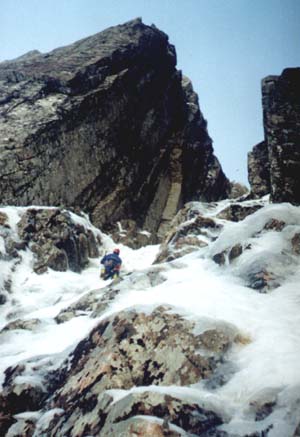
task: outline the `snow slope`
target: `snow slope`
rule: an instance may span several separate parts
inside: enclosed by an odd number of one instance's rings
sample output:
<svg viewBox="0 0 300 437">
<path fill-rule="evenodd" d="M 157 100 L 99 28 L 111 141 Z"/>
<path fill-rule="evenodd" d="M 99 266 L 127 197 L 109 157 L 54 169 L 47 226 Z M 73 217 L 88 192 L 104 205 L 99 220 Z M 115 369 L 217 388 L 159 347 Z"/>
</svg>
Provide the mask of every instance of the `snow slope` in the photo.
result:
<svg viewBox="0 0 300 437">
<path fill-rule="evenodd" d="M 87 313 L 59 325 L 53 319 L 58 312 L 81 297 L 90 290 L 99 289 L 99 297 L 106 283 L 99 278 L 99 260 L 91 260 L 88 268 L 81 273 L 49 271 L 41 276 L 32 272 L 33 254 L 28 250 L 22 254 L 22 261 L 14 271 L 11 297 L 8 303 L 0 307 L 0 329 L 10 321 L 18 318 L 27 319 L 38 318 L 42 322 L 34 329 L 8 331 L 0 335 L 1 347 L 0 376 L 2 382 L 4 369 L 22 360 L 38 356 L 37 360 L 53 354 L 53 366 L 57 366 L 79 340 L 85 336 L 101 319 L 113 313 L 131 307 L 150 308 L 162 304 L 169 304 L 186 317 L 199 323 L 199 330 L 203 329 L 204 320 L 226 321 L 236 326 L 248 341 L 233 348 L 231 359 L 236 365 L 236 371 L 225 385 L 211 391 L 202 383 L 189 387 L 146 387 L 150 389 L 176 394 L 200 402 L 204 399 L 209 400 L 219 407 L 228 418 L 228 423 L 221 428 L 232 435 L 241 436 L 251 432 L 260 431 L 271 425 L 268 437 L 291 437 L 300 415 L 300 268 L 300 257 L 292 253 L 289 241 L 295 233 L 300 231 L 300 208 L 288 204 L 270 205 L 266 199 L 263 208 L 240 222 L 236 223 L 219 220 L 224 226 L 217 240 L 205 247 L 167 264 L 163 274 L 167 281 L 149 289 L 143 285 L 122 291 L 100 319 L 91 319 Z M 250 267 L 259 263 L 267 264 L 277 271 L 281 285 L 269 292 L 262 294 L 246 286 L 244 278 Z M 149 246 L 138 250 L 121 247 L 121 255 L 124 261 L 123 272 L 142 272 L 151 265 L 158 251 L 158 246 Z M 255 421 L 250 403 L 271 393 L 277 396 L 277 406 L 273 413 L 260 422 Z M 220 266 L 212 261 L 211 256 L 237 243 L 251 244 L 251 250 L 245 251 L 234 263 Z M 215 217 L 218 212 L 228 205 L 229 200 L 213 205 L 198 204 L 199 210 L 208 217 Z M 261 232 L 264 226 L 271 217 L 284 221 L 286 225 L 282 232 Z M 9 207 L 0 209 L 6 212 L 14 229 L 23 209 Z M 104 237 L 106 251 L 112 249 L 114 244 L 110 237 Z M 117 400 L 129 391 L 112 391 Z M 0 271 L 3 278 L 7 263 L 1 260 Z M 87 219 L 78 218 L 86 226 L 93 228 Z M 0 249 L 4 245 L 0 238 Z"/>
</svg>

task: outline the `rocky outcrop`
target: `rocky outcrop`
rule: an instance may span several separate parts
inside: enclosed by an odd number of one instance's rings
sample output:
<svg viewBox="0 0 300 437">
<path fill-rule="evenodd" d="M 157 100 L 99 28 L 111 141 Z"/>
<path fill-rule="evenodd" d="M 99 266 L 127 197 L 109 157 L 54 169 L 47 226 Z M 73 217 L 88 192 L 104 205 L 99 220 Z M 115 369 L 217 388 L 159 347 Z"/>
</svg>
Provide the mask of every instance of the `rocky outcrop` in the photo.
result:
<svg viewBox="0 0 300 437">
<path fill-rule="evenodd" d="M 213 152 L 212 142 L 207 132 L 206 123 L 199 108 L 197 97 L 189 80 L 176 70 L 176 54 L 166 35 L 154 26 L 147 26 L 137 19 L 45 54 L 33 52 L 16 60 L 0 63 L 0 142 L 0 187 L 2 204 L 31 205 L 77 206 L 90 213 L 94 223 L 107 230 L 120 219 L 136 220 L 138 226 L 153 231 L 165 232 L 161 226 L 170 220 L 184 202 L 193 199 L 213 200 L 225 197 L 230 186 Z"/>
<path fill-rule="evenodd" d="M 41 362 L 29 361 L 7 369 L 0 399 L 3 415 L 0 419 L 0 428 L 4 436 L 7 430 L 22 429 L 30 426 L 34 431 L 36 436 L 46 436 L 68 435 L 72 436 L 99 435 L 107 436 L 124 434 L 130 436 L 133 429 L 138 429 L 146 435 L 181 435 L 187 433 L 198 435 L 207 431 L 214 432 L 217 426 L 223 423 L 225 418 L 211 403 L 204 400 L 196 403 L 179 394 L 172 396 L 172 386 L 184 387 L 202 380 L 215 388 L 225 383 L 231 376 L 233 367 L 229 359 L 229 352 L 234 343 L 240 344 L 242 336 L 234 326 L 222 321 L 204 320 L 203 328 L 195 333 L 196 324 L 175 313 L 173 307 L 158 307 L 148 314 L 134 310 L 124 310 L 101 321 L 76 347 L 65 362 L 53 371 L 53 360 L 41 357 Z M 113 396 L 114 389 L 123 390 L 124 396 L 115 402 Z M 165 392 L 155 390 L 154 386 L 165 386 Z M 15 416 L 22 411 L 24 416 Z M 125 392 L 130 389 L 137 390 L 132 392 Z M 167 393 L 171 385 L 171 394 Z M 24 417 L 26 411 L 31 413 Z"/>
<path fill-rule="evenodd" d="M 35 273 L 42 274 L 50 268 L 60 272 L 68 270 L 80 272 L 90 264 L 90 258 L 97 258 L 99 254 L 99 247 L 102 243 L 100 231 L 93 227 L 83 215 L 75 215 L 69 211 L 58 208 L 47 208 L 38 207 L 34 208 L 3 208 L 0 212 L 0 261 L 1 265 L 0 286 L 0 305 L 3 305 L 12 298 L 13 290 L 13 279 L 15 271 L 25 258 L 30 259 L 30 267 Z M 18 326 L 18 320 L 15 320 L 16 326 L 12 325 L 7 329 L 31 329 L 27 323 Z"/>
<path fill-rule="evenodd" d="M 262 208 L 262 205 L 245 206 L 237 203 L 233 203 L 227 207 L 220 212 L 217 216 L 219 218 L 236 222 L 243 220 L 248 216 L 252 214 L 261 208 Z"/>
<path fill-rule="evenodd" d="M 231 181 L 230 184 L 230 191 L 228 197 L 228 198 L 233 199 L 241 200 L 241 201 L 247 197 L 248 194 L 249 196 L 249 189 L 244 185 L 239 182 L 233 181 Z"/>
<path fill-rule="evenodd" d="M 24 320 L 18 319 L 11 322 L 10 322 L 6 325 L 4 327 L 0 332 L 0 334 L 7 331 L 19 329 L 26 330 L 33 330 L 41 324 L 41 323 L 40 319 L 34 319 Z"/>
<path fill-rule="evenodd" d="M 160 393 L 145 391 L 146 392 L 130 394 L 113 405 L 109 405 L 105 411 L 106 416 L 105 425 L 101 430 L 101 435 L 109 437 L 113 435 L 117 436 L 124 435 L 133 436 L 135 430 L 137 435 L 153 437 L 166 436 L 179 436 L 187 430 L 195 435 L 200 435 L 204 432 L 209 430 L 211 432 L 217 426 L 223 423 L 222 418 L 212 411 L 202 408 L 196 404 L 191 404 L 173 396 L 167 395 Z M 147 419 L 145 416 L 152 416 L 152 420 Z M 154 416 L 156 420 L 153 420 Z"/>
<path fill-rule="evenodd" d="M 300 255 L 300 233 L 295 233 L 291 241 L 292 246 L 292 250 L 294 254 L 299 255 Z"/>
<path fill-rule="evenodd" d="M 159 263 L 172 261 L 183 256 L 207 246 L 209 242 L 213 240 L 220 231 L 223 226 L 215 222 L 213 218 L 204 217 L 198 209 L 194 206 L 194 202 L 190 202 L 185 205 L 177 214 L 172 221 L 170 227 L 169 231 L 166 235 L 161 245 L 158 253 L 154 262 L 155 264 Z"/>
<path fill-rule="evenodd" d="M 92 331 L 88 338 L 79 344 L 75 350 L 72 357 L 68 380 L 56 396 L 56 406 L 76 403 L 80 396 L 86 392 L 85 387 L 97 384 L 99 392 L 109 388 L 120 388 L 127 389 L 134 386 L 161 385 L 186 385 L 210 377 L 214 370 L 218 361 L 218 353 L 215 357 L 214 348 L 204 340 L 205 335 L 193 336 L 192 331 L 193 325 L 178 316 L 167 313 L 168 308 L 159 307 L 150 315 L 133 311 L 120 313 L 110 319 L 103 322 Z M 221 332 L 215 332 L 215 348 L 218 343 L 217 352 L 227 351 L 230 343 L 229 338 Z M 74 389 L 74 384 L 79 378 L 82 382 L 80 391 Z M 210 349 L 203 356 L 195 351 L 201 348 Z M 89 373 L 93 368 L 93 374 Z"/>
<path fill-rule="evenodd" d="M 43 273 L 49 267 L 57 271 L 65 271 L 69 269 L 78 272 L 88 265 L 89 258 L 94 258 L 99 256 L 96 238 L 91 230 L 87 230 L 80 224 L 73 222 L 69 212 L 61 210 L 57 208 L 41 209 L 29 208 L 18 223 L 18 232 L 23 241 L 27 243 L 31 249 L 36 255 L 36 261 L 34 267 L 35 273 Z"/>
<path fill-rule="evenodd" d="M 8 368 L 5 372 L 5 379 L 3 385 L 3 389 L 0 395 L 0 406 L 1 410 L 0 417 L 0 431 L 1 435 L 12 435 L 33 436 L 34 424 L 32 423 L 22 424 L 28 426 L 29 434 L 26 433 L 16 434 L 11 433 L 7 434 L 8 429 L 15 423 L 17 423 L 15 416 L 17 413 L 31 411 L 36 411 L 40 409 L 46 398 L 47 394 L 45 389 L 44 389 L 41 381 L 34 378 L 29 382 L 16 382 L 18 377 L 21 377 L 25 370 L 25 365 L 19 365 L 12 368 Z"/>
<path fill-rule="evenodd" d="M 157 235 L 149 232 L 138 227 L 136 222 L 133 220 L 119 220 L 113 228 L 111 235 L 115 243 L 120 243 L 135 249 L 145 246 L 149 244 L 157 244 Z"/>
<path fill-rule="evenodd" d="M 270 166 L 267 143 L 263 140 L 262 142 L 253 147 L 252 151 L 248 153 L 248 178 L 251 188 L 251 193 L 255 198 L 259 198 L 271 192 L 270 175 Z"/>
<path fill-rule="evenodd" d="M 218 365 L 226 361 L 226 354 L 237 337 L 238 331 L 230 324 L 212 322 L 211 327 L 196 336 L 193 332 L 195 325 L 176 314 L 167 312 L 172 308 L 159 307 L 149 314 L 127 311 L 121 312 L 104 320 L 93 329 L 89 336 L 80 342 L 70 357 L 65 367 L 60 369 L 60 375 L 56 371 L 56 377 L 60 385 L 49 399 L 46 409 L 58 409 L 62 412 L 49 425 L 45 435 L 98 435 L 118 435 L 121 426 L 127 428 L 129 418 L 138 420 L 152 416 L 157 419 L 161 419 L 160 425 L 171 426 L 176 425 L 188 432 L 209 431 L 224 421 L 215 411 L 163 394 L 147 392 L 146 387 L 151 385 L 166 386 L 174 385 L 181 386 L 212 379 Z M 107 389 L 129 389 L 135 386 L 145 388 L 140 393 L 127 395 L 115 404 Z"/>
<path fill-rule="evenodd" d="M 299 147 L 300 135 L 300 68 L 289 68 L 284 70 L 280 76 L 269 76 L 262 80 L 262 96 L 265 139 L 262 143 L 258 144 L 249 155 L 248 163 L 249 173 L 249 180 L 253 194 L 258 197 L 269 192 L 271 193 L 271 200 L 274 202 L 290 202 L 294 204 L 300 204 L 300 151 Z"/>
</svg>

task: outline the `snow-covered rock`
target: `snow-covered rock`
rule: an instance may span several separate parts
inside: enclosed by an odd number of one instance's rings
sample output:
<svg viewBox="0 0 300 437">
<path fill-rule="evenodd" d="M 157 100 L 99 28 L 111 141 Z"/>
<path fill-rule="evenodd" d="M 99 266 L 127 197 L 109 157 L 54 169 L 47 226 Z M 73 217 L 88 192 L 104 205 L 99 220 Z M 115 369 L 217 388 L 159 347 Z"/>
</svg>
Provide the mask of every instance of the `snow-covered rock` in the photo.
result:
<svg viewBox="0 0 300 437">
<path fill-rule="evenodd" d="M 80 273 L 70 271 L 58 272 L 51 269 L 39 276 L 33 271 L 34 257 L 29 248 L 16 250 L 20 256 L 1 259 L 1 266 L 10 266 L 8 301 L 1 306 L 1 327 L 8 326 L 0 334 L 2 358 L 0 363 L 6 416 L 0 420 L 8 437 L 32 431 L 35 437 L 63 435 L 78 436 L 131 434 L 135 432 L 162 435 L 199 435 L 219 437 L 246 436 L 295 437 L 299 426 L 300 295 L 299 255 L 300 209 L 289 204 L 270 205 L 266 199 L 242 201 L 240 211 L 252 209 L 252 213 L 236 222 L 218 214 L 238 201 L 228 200 L 217 203 L 189 203 L 175 218 L 172 229 L 161 247 L 169 251 L 170 259 L 158 259 L 159 246 L 149 246 L 136 250 L 120 245 L 123 262 L 120 282 L 108 284 L 99 278 L 99 259 L 89 259 L 89 265 Z M 40 388 L 45 395 L 34 407 L 36 411 L 17 410 L 7 400 L 12 392 L 27 387 Z M 5 212 L 1 233 L 15 240 L 16 224 L 23 212 L 14 209 Z M 111 250 L 115 245 L 106 235 L 100 234 L 104 249 Z M 255 281 L 266 281 L 262 288 L 253 287 Z M 76 216 L 78 222 L 91 226 L 85 218 Z M 8 255 L 1 239 L 0 248 L 3 254 Z M 23 328 L 30 327 L 33 320 L 39 320 L 32 330 Z M 216 256 L 222 257 L 223 263 L 215 263 Z M 192 246 L 193 252 L 184 252 Z"/>
</svg>

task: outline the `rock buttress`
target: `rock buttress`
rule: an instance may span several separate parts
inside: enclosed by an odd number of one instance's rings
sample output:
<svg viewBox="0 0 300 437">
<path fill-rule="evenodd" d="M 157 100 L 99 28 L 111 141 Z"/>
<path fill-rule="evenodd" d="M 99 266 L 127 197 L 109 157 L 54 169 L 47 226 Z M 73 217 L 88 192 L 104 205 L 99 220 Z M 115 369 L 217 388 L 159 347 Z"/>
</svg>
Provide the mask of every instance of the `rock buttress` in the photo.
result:
<svg viewBox="0 0 300 437">
<path fill-rule="evenodd" d="M 263 123 L 264 122 L 265 141 L 259 145 L 249 154 L 248 167 L 250 168 L 249 175 L 249 181 L 254 195 L 259 195 L 271 192 L 271 200 L 274 202 L 290 202 L 297 205 L 300 204 L 300 93 L 300 68 L 289 68 L 284 70 L 280 76 L 267 76 L 262 82 Z M 259 182 L 260 188 L 256 183 Z"/>
<path fill-rule="evenodd" d="M 122 219 L 131 219 L 152 231 L 157 231 L 164 216 L 174 215 L 183 202 L 197 198 L 215 200 L 227 196 L 228 183 L 213 152 L 211 141 L 207 133 L 206 124 L 199 109 L 197 98 L 191 87 L 176 69 L 176 54 L 166 35 L 155 27 L 144 25 L 139 18 L 122 25 L 110 28 L 95 35 L 45 54 L 34 51 L 15 60 L 0 63 L 0 143 L 0 183 L 2 204 L 27 205 L 31 204 L 65 206 L 78 206 L 90 213 L 95 224 L 104 228 Z"/>
</svg>

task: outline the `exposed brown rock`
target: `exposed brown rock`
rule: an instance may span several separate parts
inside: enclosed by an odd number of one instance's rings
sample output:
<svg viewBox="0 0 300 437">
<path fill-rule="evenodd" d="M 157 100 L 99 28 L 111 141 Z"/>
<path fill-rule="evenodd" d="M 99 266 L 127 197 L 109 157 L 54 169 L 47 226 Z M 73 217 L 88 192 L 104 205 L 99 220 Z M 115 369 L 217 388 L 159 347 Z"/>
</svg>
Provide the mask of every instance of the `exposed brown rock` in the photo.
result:
<svg viewBox="0 0 300 437">
<path fill-rule="evenodd" d="M 238 243 L 239 244 L 237 244 L 231 248 L 228 257 L 230 262 L 231 262 L 238 257 L 243 253 L 243 249 L 242 245 Z"/>
<path fill-rule="evenodd" d="M 16 421 L 16 419 L 14 419 L 12 415 L 7 412 L 4 411 L 5 405 L 2 400 L 0 394 L 0 405 L 1 409 L 0 414 L 0 429 L 1 435 L 5 436 L 8 430 Z"/>
<path fill-rule="evenodd" d="M 272 272 L 267 270 L 263 268 L 259 270 L 248 275 L 248 286 L 262 293 L 266 293 L 269 290 L 278 286 L 278 284 L 276 280 L 277 279 L 276 275 Z"/>
<path fill-rule="evenodd" d="M 2 212 L 0 212 L 0 226 L 8 226 L 8 217 L 6 213 Z"/>
<path fill-rule="evenodd" d="M 226 257 L 228 257 L 228 261 L 231 263 L 232 262 L 242 254 L 244 249 L 242 244 L 238 243 L 236 245 L 221 252 L 217 253 L 212 257 L 213 261 L 220 265 L 224 265 L 226 262 Z M 250 247 L 245 247 L 248 248 Z"/>
<path fill-rule="evenodd" d="M 280 231 L 285 227 L 286 223 L 283 221 L 275 219 L 270 219 L 266 224 L 264 228 L 264 229 L 269 230 L 274 230 L 279 232 Z"/>
<path fill-rule="evenodd" d="M 79 345 L 74 352 L 72 360 L 72 369 L 68 383 L 64 387 L 58 398 L 64 401 L 65 395 L 69 398 L 77 397 L 79 391 L 73 392 L 74 381 L 81 378 L 82 390 L 102 374 L 99 388 L 128 388 L 134 385 L 143 385 L 154 384 L 161 385 L 176 384 L 183 385 L 197 379 L 209 376 L 212 371 L 211 363 L 205 358 L 194 354 L 193 350 L 200 344 L 189 331 L 193 327 L 175 315 L 169 315 L 162 310 L 158 310 L 149 316 L 133 312 L 120 313 L 110 320 L 102 322 L 98 327 L 94 329 L 87 340 Z M 96 366 L 93 373 L 83 380 L 80 375 L 89 374 L 88 369 L 92 366 Z M 95 352 L 98 348 L 102 358 L 96 360 Z M 174 336 L 174 329 L 178 330 L 178 335 Z M 170 367 L 170 356 L 173 356 L 173 361 Z"/>
<path fill-rule="evenodd" d="M 298 255 L 300 255 L 300 233 L 296 233 L 293 237 L 291 241 L 292 247 L 293 252 Z"/>
</svg>

